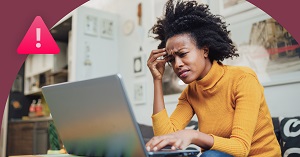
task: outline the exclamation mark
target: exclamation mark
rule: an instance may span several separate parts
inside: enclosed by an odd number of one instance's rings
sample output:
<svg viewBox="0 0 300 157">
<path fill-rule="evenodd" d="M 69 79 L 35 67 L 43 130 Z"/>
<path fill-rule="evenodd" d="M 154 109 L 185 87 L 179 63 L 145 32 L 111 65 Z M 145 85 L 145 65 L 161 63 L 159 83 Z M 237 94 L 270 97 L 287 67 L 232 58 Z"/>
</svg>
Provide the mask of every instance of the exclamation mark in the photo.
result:
<svg viewBox="0 0 300 157">
<path fill-rule="evenodd" d="M 40 42 L 41 34 L 41 28 L 36 28 L 36 38 L 37 44 L 36 42 L 36 47 L 39 48 L 41 47 L 41 43 L 38 42 Z"/>
</svg>

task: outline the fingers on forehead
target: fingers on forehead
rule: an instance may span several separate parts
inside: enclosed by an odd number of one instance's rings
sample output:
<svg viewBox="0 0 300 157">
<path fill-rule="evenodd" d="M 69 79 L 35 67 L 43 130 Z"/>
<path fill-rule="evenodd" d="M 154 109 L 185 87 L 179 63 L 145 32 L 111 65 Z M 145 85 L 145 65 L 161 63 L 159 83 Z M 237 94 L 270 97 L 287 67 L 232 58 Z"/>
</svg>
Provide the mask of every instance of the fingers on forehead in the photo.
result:
<svg viewBox="0 0 300 157">
<path fill-rule="evenodd" d="M 158 53 L 166 52 L 166 50 L 164 49 L 156 49 L 158 50 L 154 50 L 151 52 L 155 54 Z"/>
</svg>

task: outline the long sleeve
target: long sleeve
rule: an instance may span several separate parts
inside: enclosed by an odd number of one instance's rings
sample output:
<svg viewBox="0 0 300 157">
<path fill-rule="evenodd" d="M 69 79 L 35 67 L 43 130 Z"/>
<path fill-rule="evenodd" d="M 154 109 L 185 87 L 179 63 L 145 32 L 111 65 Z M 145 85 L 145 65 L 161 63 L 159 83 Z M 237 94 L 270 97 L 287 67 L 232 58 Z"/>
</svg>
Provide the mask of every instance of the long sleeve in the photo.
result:
<svg viewBox="0 0 300 157">
<path fill-rule="evenodd" d="M 187 95 L 187 98 L 195 112 L 198 118 L 199 130 L 204 133 L 212 135 L 214 139 L 214 143 L 211 149 L 221 151 L 239 157 L 239 156 L 262 157 L 268 156 L 277 157 L 281 156 L 280 147 L 275 135 L 271 117 L 264 95 L 264 90 L 259 82 L 255 73 L 252 69 L 246 67 L 230 66 L 225 66 L 214 61 L 212 68 L 204 78 L 189 86 L 190 90 Z"/>
<path fill-rule="evenodd" d="M 166 109 L 165 111 L 165 109 L 158 113 L 152 116 L 152 120 L 153 124 L 154 135 L 161 135 L 171 133 L 180 130 L 184 129 L 185 127 L 189 122 L 193 116 L 194 114 L 193 110 L 191 106 L 188 102 L 186 98 L 186 90 L 183 91 L 180 97 L 176 108 L 170 117 L 169 119 Z"/>
<path fill-rule="evenodd" d="M 248 156 L 250 149 L 252 140 L 256 125 L 257 125 L 258 115 L 260 108 L 260 104 L 262 104 L 263 91 L 261 86 L 258 81 L 254 76 L 250 74 L 246 74 L 241 77 L 235 88 L 234 97 L 235 95 L 235 109 L 233 122 L 232 131 L 230 138 L 224 138 L 213 135 L 214 139 L 214 146 L 210 149 L 216 149 L 230 154 L 236 156 Z"/>
</svg>

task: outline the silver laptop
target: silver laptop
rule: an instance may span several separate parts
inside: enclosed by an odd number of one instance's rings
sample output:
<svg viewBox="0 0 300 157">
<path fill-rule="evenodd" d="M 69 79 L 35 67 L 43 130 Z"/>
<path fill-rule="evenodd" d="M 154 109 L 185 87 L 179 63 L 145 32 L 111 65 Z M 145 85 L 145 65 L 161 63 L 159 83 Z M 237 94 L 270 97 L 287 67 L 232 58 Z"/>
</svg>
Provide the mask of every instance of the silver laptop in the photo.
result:
<svg viewBox="0 0 300 157">
<path fill-rule="evenodd" d="M 197 150 L 178 150 L 174 151 L 170 150 L 166 150 L 154 152 L 148 152 L 145 148 L 144 142 L 131 108 L 130 102 L 125 91 L 120 74 L 116 74 L 110 76 L 75 82 L 70 82 L 42 87 L 42 92 L 48 104 L 56 127 L 66 149 L 69 154 L 84 156 L 130 157 L 165 156 L 195 156 L 200 152 Z"/>
</svg>

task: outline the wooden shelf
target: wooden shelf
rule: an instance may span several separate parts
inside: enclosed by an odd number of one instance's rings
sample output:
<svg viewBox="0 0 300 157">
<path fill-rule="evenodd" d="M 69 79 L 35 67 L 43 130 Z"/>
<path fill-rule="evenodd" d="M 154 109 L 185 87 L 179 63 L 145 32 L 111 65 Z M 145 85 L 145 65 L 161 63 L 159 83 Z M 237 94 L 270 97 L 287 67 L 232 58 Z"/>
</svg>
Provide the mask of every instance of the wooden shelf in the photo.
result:
<svg viewBox="0 0 300 157">
<path fill-rule="evenodd" d="M 68 70 L 67 69 L 63 69 L 63 70 L 56 72 L 48 74 L 51 76 L 58 77 L 62 76 L 62 77 L 66 76 L 67 78 L 68 74 Z"/>
</svg>

